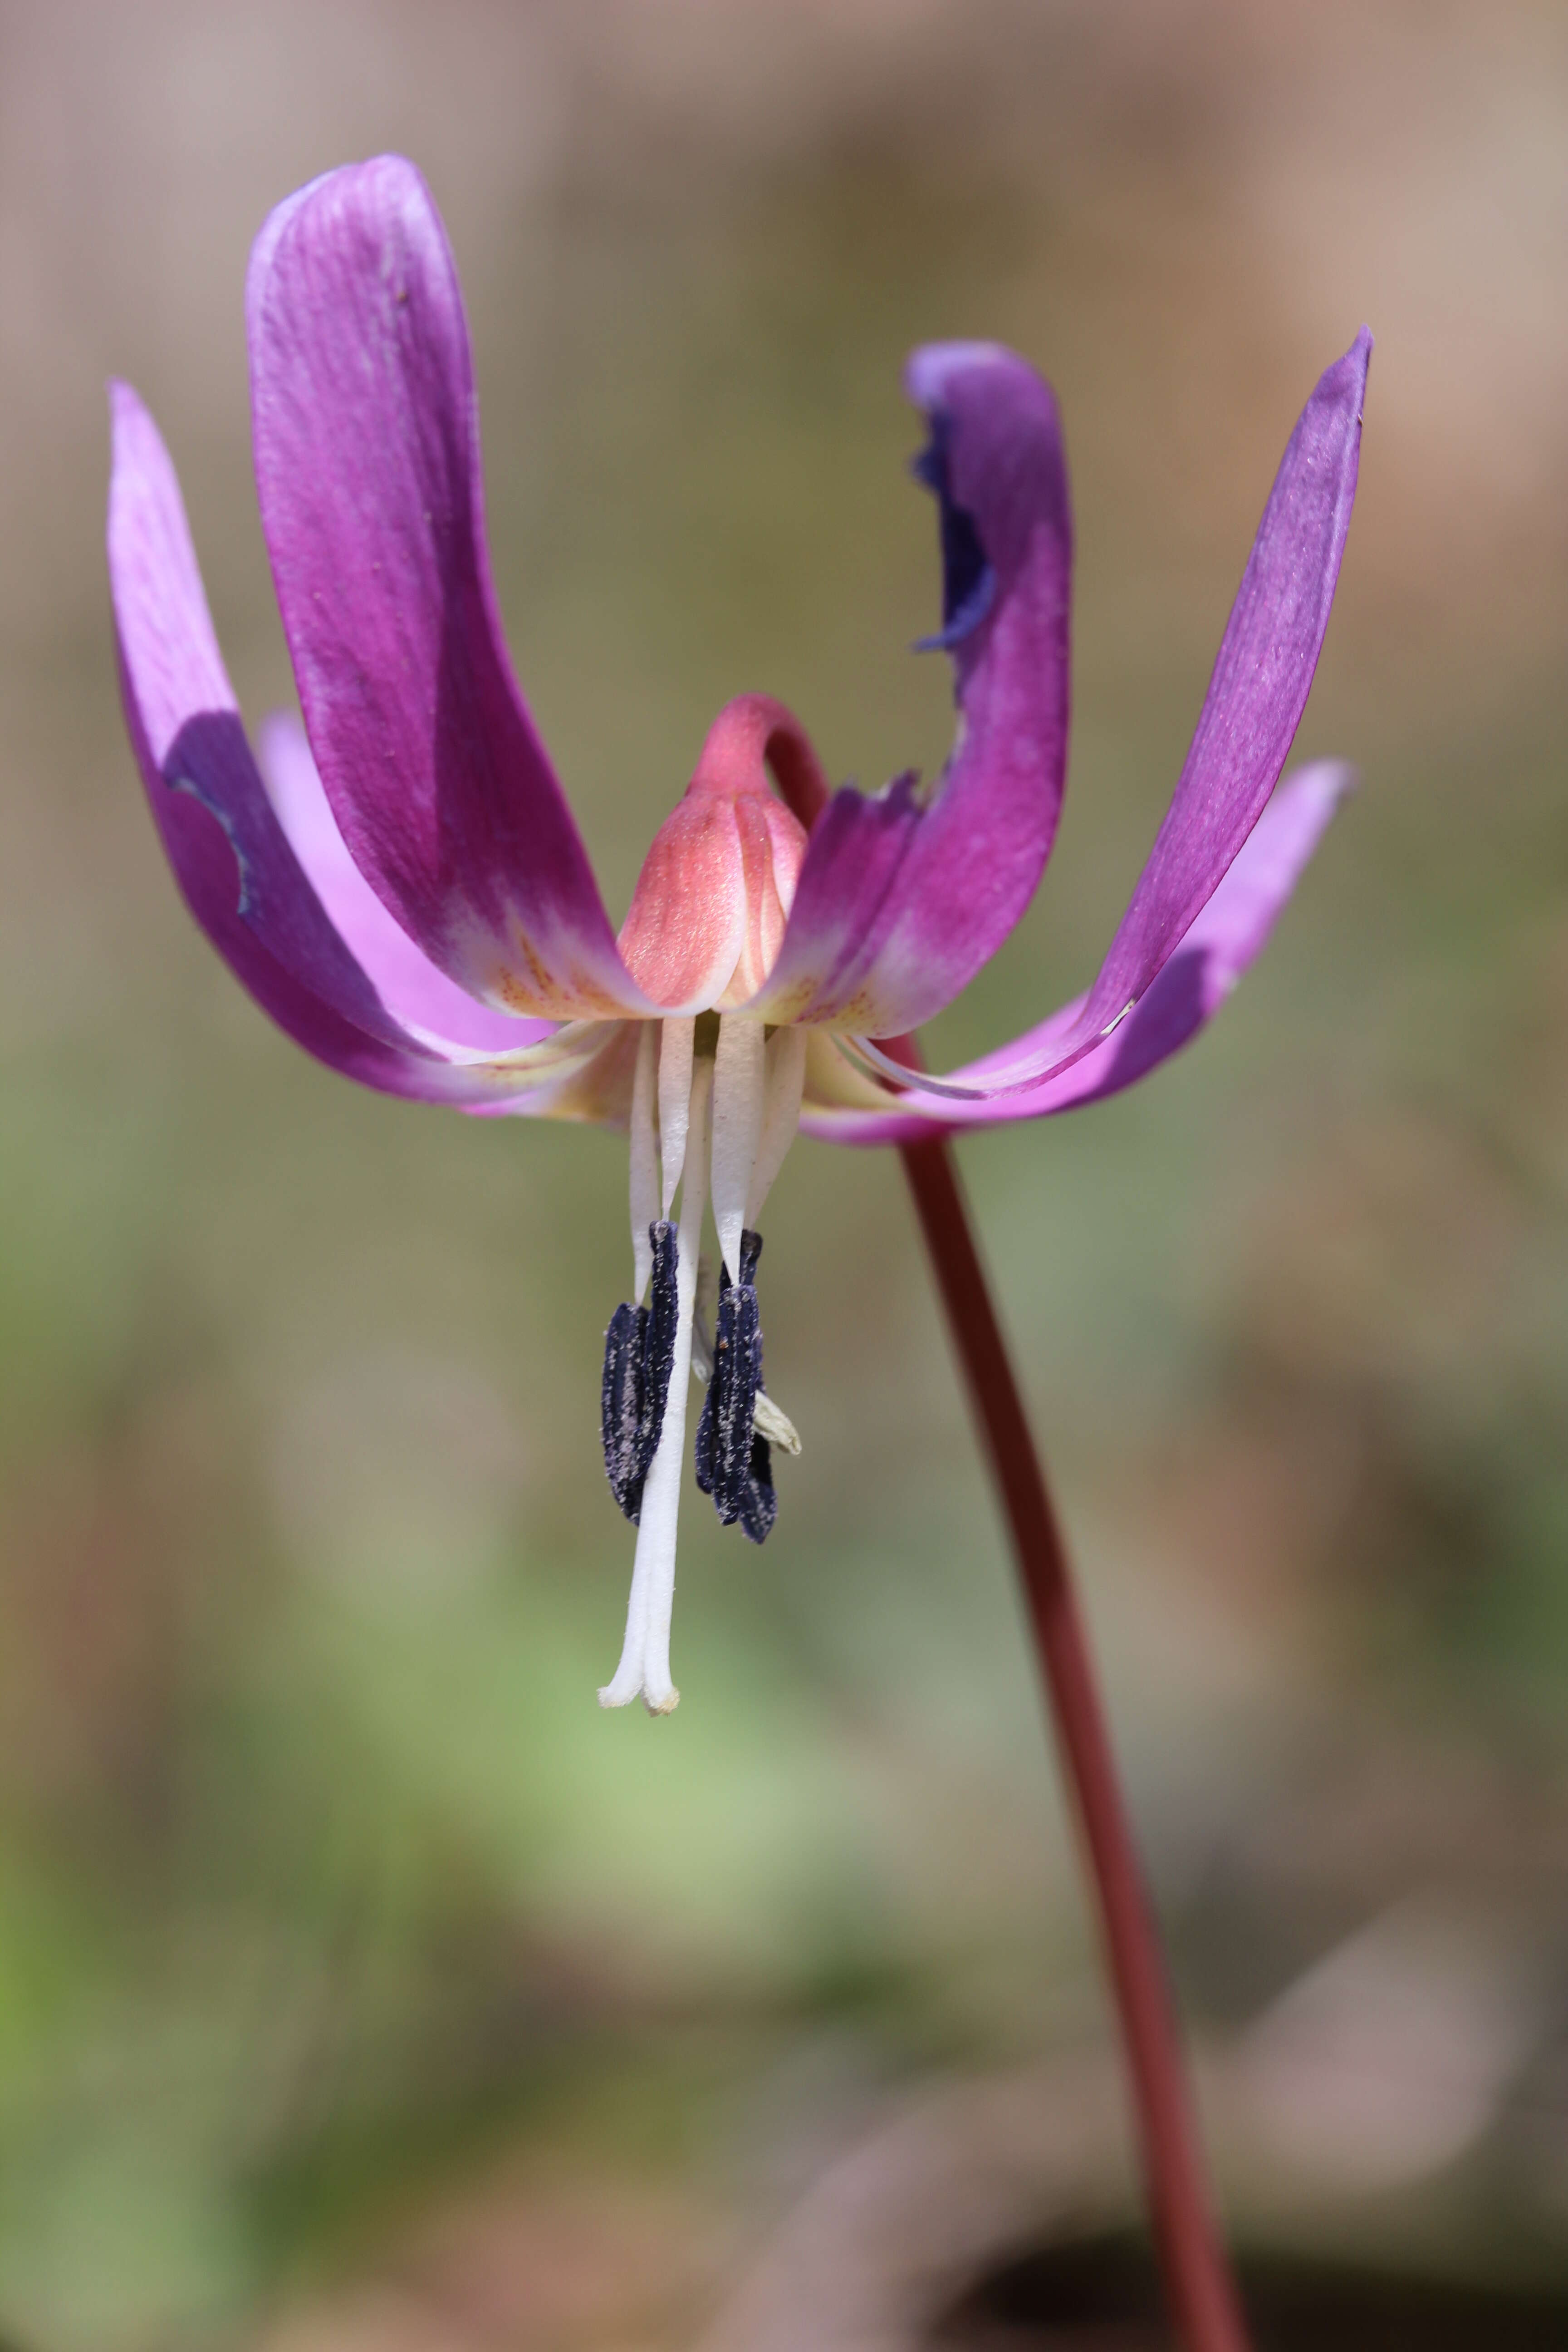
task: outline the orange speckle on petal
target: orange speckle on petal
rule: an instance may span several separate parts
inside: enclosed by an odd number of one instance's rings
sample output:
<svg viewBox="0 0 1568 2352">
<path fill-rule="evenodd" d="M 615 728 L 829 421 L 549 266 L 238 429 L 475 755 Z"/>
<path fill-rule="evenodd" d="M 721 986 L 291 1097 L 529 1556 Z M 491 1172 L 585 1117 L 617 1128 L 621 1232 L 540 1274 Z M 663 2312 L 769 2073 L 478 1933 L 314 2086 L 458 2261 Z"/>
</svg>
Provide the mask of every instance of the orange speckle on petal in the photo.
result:
<svg viewBox="0 0 1568 2352">
<path fill-rule="evenodd" d="M 533 1014 L 552 1003 L 560 992 L 526 939 L 515 933 L 510 943 L 511 952 L 522 968 L 521 973 L 510 968 L 502 968 L 496 975 L 495 987 L 509 1010 L 523 1014 Z"/>
</svg>

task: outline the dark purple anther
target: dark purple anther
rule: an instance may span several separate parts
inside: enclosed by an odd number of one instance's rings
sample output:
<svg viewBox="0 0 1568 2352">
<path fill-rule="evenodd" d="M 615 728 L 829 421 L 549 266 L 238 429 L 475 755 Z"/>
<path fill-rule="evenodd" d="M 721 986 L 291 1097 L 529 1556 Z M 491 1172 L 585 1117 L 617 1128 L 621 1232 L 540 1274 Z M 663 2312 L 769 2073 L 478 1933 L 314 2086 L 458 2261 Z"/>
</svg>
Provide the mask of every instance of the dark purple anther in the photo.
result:
<svg viewBox="0 0 1568 2352">
<path fill-rule="evenodd" d="M 660 1439 L 674 1354 L 678 1307 L 676 1228 L 663 1220 L 648 1227 L 653 1254 L 649 1306 L 618 1306 L 606 1332 L 602 1386 L 602 1429 L 606 1475 L 616 1504 L 630 1522 L 639 1522 L 644 1486 Z"/>
<path fill-rule="evenodd" d="M 762 1247 L 761 1236 L 747 1229 L 741 1237 L 740 1282 L 732 1284 L 721 1266 L 712 1370 L 696 1438 L 695 1467 L 699 1486 L 712 1496 L 721 1524 L 739 1524 L 752 1542 L 762 1543 L 777 1517 L 769 1445 L 753 1430 L 756 1398 L 762 1384 L 763 1346 L 754 1276 Z"/>
<path fill-rule="evenodd" d="M 638 1493 L 657 1453 L 663 1423 L 676 1344 L 678 1300 L 676 1228 L 669 1221 L 660 1221 L 648 1227 L 653 1257 L 643 1352 L 641 1409 L 636 1455 Z"/>
<path fill-rule="evenodd" d="M 748 1474 L 742 1497 L 739 1522 L 744 1534 L 755 1544 L 763 1543 L 773 1527 L 777 1515 L 777 1499 L 773 1481 L 771 1448 L 768 1440 L 753 1430 Z"/>
<path fill-rule="evenodd" d="M 602 1382 L 602 1430 L 606 1475 L 614 1498 L 625 1516 L 635 1524 L 638 1520 L 645 1471 L 639 1465 L 638 1441 L 642 1412 L 644 1360 L 648 1309 L 625 1302 L 616 1308 L 607 1329 Z"/>
</svg>

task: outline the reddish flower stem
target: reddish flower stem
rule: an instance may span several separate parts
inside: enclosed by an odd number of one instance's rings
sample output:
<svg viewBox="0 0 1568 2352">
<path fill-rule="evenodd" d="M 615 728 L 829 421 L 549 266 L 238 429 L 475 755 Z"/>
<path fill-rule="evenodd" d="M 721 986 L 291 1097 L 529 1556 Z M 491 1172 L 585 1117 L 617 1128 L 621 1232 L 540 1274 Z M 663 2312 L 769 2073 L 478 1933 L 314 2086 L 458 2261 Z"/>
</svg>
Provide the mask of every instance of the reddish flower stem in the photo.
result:
<svg viewBox="0 0 1568 2352">
<path fill-rule="evenodd" d="M 1011 1534 L 1059 1747 L 1090 1866 L 1137 2113 L 1148 2199 L 1169 2304 L 1186 2352 L 1247 2352 L 1246 2325 L 1213 2211 L 1156 1927 L 1133 1843 L 1062 1538 L 977 1249 L 951 1148 L 942 1138 L 902 1147 L 901 1154 L 955 1346 Z"/>
</svg>

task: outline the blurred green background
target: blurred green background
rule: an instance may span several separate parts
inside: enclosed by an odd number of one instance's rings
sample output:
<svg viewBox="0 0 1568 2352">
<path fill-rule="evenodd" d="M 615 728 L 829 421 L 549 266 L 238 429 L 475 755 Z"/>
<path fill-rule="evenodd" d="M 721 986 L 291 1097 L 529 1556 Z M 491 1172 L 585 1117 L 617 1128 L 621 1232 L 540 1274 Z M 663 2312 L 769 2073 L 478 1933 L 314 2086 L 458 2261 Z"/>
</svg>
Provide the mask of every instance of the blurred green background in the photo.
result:
<svg viewBox="0 0 1568 2352">
<path fill-rule="evenodd" d="M 253 509 L 240 289 L 268 207 L 336 162 L 411 154 L 445 212 L 470 305 L 493 541 L 516 662 L 618 915 L 707 727 L 731 695 L 784 697 L 830 769 L 865 781 L 941 763 L 951 702 L 944 666 L 906 651 L 936 609 L 934 522 L 905 466 L 904 350 L 921 339 L 1013 341 L 1052 376 L 1075 473 L 1076 730 L 1058 856 L 1031 913 L 932 1049 L 977 1050 L 1085 984 L 1122 905 L 1183 758 L 1250 535 L 1298 407 L 1364 318 L 1376 333 L 1359 509 L 1301 751 L 1358 762 L 1363 781 L 1235 1003 L 1190 1055 L 1134 1095 L 987 1138 L 963 1160 L 1067 1514 L 1189 2016 L 1240 2042 L 1282 2162 L 1311 2158 L 1373 2231 L 1436 2213 L 1456 2242 L 1568 2262 L 1568 25 L 1559 6 L 1157 0 L 23 0 L 0 7 L 0 2324 L 19 2347 L 294 2348 L 680 2343 L 716 2310 L 793 2198 L 868 2125 L 933 2086 L 1104 2045 L 1108 2023 L 1007 1567 L 944 1349 L 895 1159 L 802 1144 L 769 1204 L 764 1303 L 771 1382 L 806 1446 L 764 1552 L 688 1509 L 675 1644 L 683 1704 L 668 1724 L 593 1703 L 617 1652 L 630 1547 L 604 1486 L 595 1422 L 602 1330 L 627 1277 L 624 1146 L 615 1138 L 384 1103 L 327 1075 L 274 1034 L 195 933 L 162 863 L 120 728 L 101 561 L 105 378 L 124 374 L 152 404 L 180 467 L 221 635 L 248 715 L 292 691 Z M 1368 2048 L 1405 2121 L 1436 2082 L 1439 2125 L 1366 2164 L 1365 2117 L 1332 2096 L 1334 2050 Z M 1314 1987 L 1348 1985 L 1316 2108 L 1289 2095 L 1290 2022 Z"/>
</svg>

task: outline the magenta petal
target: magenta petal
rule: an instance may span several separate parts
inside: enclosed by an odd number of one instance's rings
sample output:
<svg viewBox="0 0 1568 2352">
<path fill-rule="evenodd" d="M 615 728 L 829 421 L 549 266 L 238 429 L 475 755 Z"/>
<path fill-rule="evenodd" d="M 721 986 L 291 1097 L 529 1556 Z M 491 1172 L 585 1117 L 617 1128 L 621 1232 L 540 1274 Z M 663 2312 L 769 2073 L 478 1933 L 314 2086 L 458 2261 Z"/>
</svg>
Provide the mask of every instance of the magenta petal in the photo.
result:
<svg viewBox="0 0 1568 2352">
<path fill-rule="evenodd" d="M 486 1073 L 454 1070 L 395 1021 L 308 881 L 263 789 L 216 639 L 174 470 L 154 424 L 131 387 L 116 383 L 111 392 L 114 447 L 107 540 L 125 714 L 156 824 L 195 919 L 253 996 L 293 1039 L 334 1068 L 394 1094 L 446 1101 L 489 1098 L 497 1085 Z"/>
<path fill-rule="evenodd" d="M 646 1010 L 622 965 L 583 845 L 506 659 L 485 547 L 476 398 L 460 290 L 442 226 L 419 173 L 397 157 L 329 173 L 274 210 L 256 244 L 247 287 L 257 472 L 263 522 L 310 741 L 331 808 L 361 872 L 428 958 L 468 991 L 520 1013 L 564 1018 Z"/>
<path fill-rule="evenodd" d="M 1041 1086 L 964 1101 L 919 1096 L 923 1109 L 864 1112 L 807 1109 L 802 1129 L 823 1139 L 858 1145 L 917 1141 L 944 1128 L 963 1128 L 1055 1114 L 1110 1095 L 1137 1081 L 1190 1041 L 1213 1016 L 1263 946 L 1354 774 L 1340 762 L 1304 767 L 1280 787 L 1227 873 L 1132 1013 L 1110 1036 Z M 1035 1054 L 1048 1060 L 1078 1029 L 1085 1003 L 1080 998 L 997 1052 L 952 1074 L 954 1079 L 979 1087 Z"/>
<path fill-rule="evenodd" d="M 953 660 L 962 727 L 945 777 L 929 796 L 903 778 L 880 798 L 841 790 L 813 830 L 779 960 L 756 1003 L 770 1018 L 805 1020 L 887 1035 L 915 1026 L 949 1003 L 1010 933 L 1031 898 L 1051 848 L 1062 800 L 1068 722 L 1071 521 L 1059 425 L 1053 393 L 1025 362 L 996 345 L 946 344 L 918 351 L 908 368 L 908 389 L 931 423 L 931 443 L 916 467 L 939 498 L 944 572 L 943 629 L 927 643 L 946 647 Z"/>
</svg>

